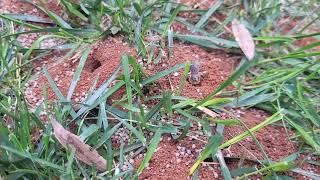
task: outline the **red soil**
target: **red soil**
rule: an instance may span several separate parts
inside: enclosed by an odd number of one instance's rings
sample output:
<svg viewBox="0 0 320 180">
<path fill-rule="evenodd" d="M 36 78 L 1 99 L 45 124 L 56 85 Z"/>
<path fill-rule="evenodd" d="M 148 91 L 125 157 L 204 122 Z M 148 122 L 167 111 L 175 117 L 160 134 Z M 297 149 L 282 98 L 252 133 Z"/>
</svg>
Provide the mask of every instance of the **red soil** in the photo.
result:
<svg viewBox="0 0 320 180">
<path fill-rule="evenodd" d="M 201 71 L 207 71 L 206 75 L 202 80 L 200 86 L 194 86 L 187 81 L 181 95 L 192 98 L 201 99 L 210 93 L 232 73 L 236 59 L 221 51 L 207 51 L 195 45 L 188 45 L 181 43 L 175 43 L 174 50 L 174 56 L 169 59 L 163 59 L 163 63 L 148 65 L 146 71 L 148 75 L 151 75 L 180 63 L 184 63 L 188 60 L 197 60 L 201 62 Z M 148 168 L 141 174 L 140 179 L 191 179 L 187 175 L 189 169 L 196 160 L 199 152 L 195 150 L 203 148 L 204 143 L 194 139 L 187 138 L 177 143 L 169 140 L 167 135 L 159 145 L 157 151 L 152 158 Z M 119 37 L 108 38 L 95 45 L 87 61 L 79 82 L 73 95 L 73 100 L 78 102 L 83 100 L 88 90 L 98 76 L 98 87 L 107 79 L 121 62 L 121 56 L 126 53 L 136 56 L 136 51 Z M 47 94 L 50 100 L 54 100 L 56 97 L 49 85 L 45 76 L 39 72 L 43 67 L 47 67 L 52 78 L 57 81 L 58 86 L 61 92 L 66 95 L 79 60 L 75 61 L 69 58 L 62 62 L 59 61 L 64 53 L 44 57 L 35 63 L 36 75 L 27 88 L 25 93 L 28 101 L 33 106 L 40 102 L 42 98 L 42 84 L 45 83 L 48 88 Z M 256 133 L 257 138 L 264 148 L 271 160 L 277 161 L 297 151 L 297 147 L 295 142 L 290 141 L 288 137 L 294 134 L 292 131 L 288 130 L 288 135 L 283 127 L 269 126 Z M 239 157 L 243 157 L 254 160 L 263 158 L 261 151 L 250 137 L 239 143 L 231 146 L 223 151 L 225 156 Z M 21 3 L 16 0 L 1 1 L 2 5 L 1 12 L 5 9 L 10 10 L 9 12 L 34 14 L 43 17 L 47 17 L 31 6 Z M 252 109 L 239 113 L 243 122 L 250 128 L 260 123 L 269 115 L 264 112 Z M 183 69 L 157 81 L 164 90 L 172 90 L 176 93 L 179 86 Z M 218 165 L 206 166 L 201 166 L 199 174 L 200 179 L 222 179 L 221 173 Z M 244 128 L 236 127 L 226 127 L 224 132 L 225 136 L 225 140 L 229 139 L 244 131 Z M 200 3 L 197 1 L 182 1 L 191 6 L 197 5 L 201 9 L 210 7 L 214 1 L 204 1 Z M 192 152 L 187 156 L 177 157 L 178 147 L 184 147 Z M 301 167 L 316 173 L 320 173 L 319 167 L 305 164 Z M 54 11 L 61 9 L 54 4 L 49 6 Z M 300 179 L 305 178 L 290 172 L 289 174 Z M 137 167 L 142 158 L 137 157 L 135 166 Z M 124 90 L 121 91 L 114 99 L 120 98 Z M 34 42 L 34 38 L 29 37 L 26 41 Z M 230 163 L 228 165 L 233 168 L 238 167 L 234 164 Z M 193 148 L 193 143 L 196 148 Z"/>
</svg>

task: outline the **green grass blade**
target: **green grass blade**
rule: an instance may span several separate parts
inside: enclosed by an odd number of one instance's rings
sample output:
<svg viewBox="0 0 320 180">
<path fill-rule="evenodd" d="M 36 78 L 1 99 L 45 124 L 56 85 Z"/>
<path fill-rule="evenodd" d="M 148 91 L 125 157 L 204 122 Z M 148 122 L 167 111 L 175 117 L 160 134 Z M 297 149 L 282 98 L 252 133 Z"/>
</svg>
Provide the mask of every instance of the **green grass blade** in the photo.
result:
<svg viewBox="0 0 320 180">
<path fill-rule="evenodd" d="M 72 94 L 73 94 L 77 84 L 80 79 L 80 75 L 82 71 L 89 54 L 91 51 L 91 49 L 89 48 L 85 50 L 81 57 L 77 68 L 70 85 L 67 96 L 67 100 L 71 101 Z"/>
<path fill-rule="evenodd" d="M 317 151 L 319 152 L 320 150 L 320 145 L 316 142 L 314 140 L 303 128 L 288 118 L 285 118 L 293 128 L 295 128 L 298 132 L 304 139 L 307 143 Z"/>
<path fill-rule="evenodd" d="M 195 26 L 197 28 L 201 28 L 203 27 L 205 23 L 215 11 L 219 9 L 219 7 L 223 4 L 224 0 L 218 0 L 201 18 L 197 23 Z"/>
<path fill-rule="evenodd" d="M 175 33 L 175 37 L 176 37 L 184 41 L 187 41 L 204 47 L 216 49 L 226 48 L 239 47 L 237 43 L 236 42 L 212 36 L 208 36 L 192 35 L 186 35 Z"/>
<path fill-rule="evenodd" d="M 44 18 L 42 18 L 38 16 L 26 14 L 2 14 L 4 15 L 11 18 L 23 21 L 25 21 L 37 23 L 51 24 L 53 23 Z"/>
<path fill-rule="evenodd" d="M 219 149 L 223 149 L 244 139 L 250 135 L 250 133 L 253 133 L 265 127 L 266 126 L 271 124 L 277 121 L 282 119 L 282 115 L 281 115 L 280 111 L 271 116 L 261 123 L 250 129 L 249 130 L 242 133 L 231 139 L 224 143 L 219 146 Z"/>
<path fill-rule="evenodd" d="M 117 130 L 122 124 L 123 123 L 119 123 L 117 124 L 113 127 L 104 133 L 104 134 L 96 143 L 94 147 L 96 149 L 103 145 L 107 140 L 111 138 L 111 137 Z"/>
<path fill-rule="evenodd" d="M 42 7 L 36 4 L 29 0 L 24 0 L 27 2 L 31 4 L 45 13 L 54 21 L 61 27 L 63 28 L 72 29 L 72 27 L 62 18 L 48 9 Z"/>
<path fill-rule="evenodd" d="M 210 138 L 210 139 L 208 143 L 198 158 L 198 159 L 194 165 L 190 168 L 189 175 L 192 175 L 194 172 L 203 161 L 211 155 L 209 154 L 216 154 L 217 151 L 220 144 L 223 140 L 223 136 L 219 134 L 217 134 Z"/>
<path fill-rule="evenodd" d="M 105 104 L 107 103 L 103 102 L 101 104 L 100 102 L 99 109 L 98 121 L 97 123 L 98 127 L 102 128 L 102 126 L 105 131 L 108 127 L 108 123 L 106 109 Z"/>
<path fill-rule="evenodd" d="M 185 69 L 180 82 L 179 89 L 177 95 L 180 96 L 183 88 L 184 88 L 186 80 L 187 80 L 188 74 L 190 70 L 190 68 L 191 62 L 189 61 L 187 61 L 185 67 Z"/>
<path fill-rule="evenodd" d="M 95 133 L 99 130 L 99 126 L 98 126 L 95 124 L 91 124 L 89 127 L 85 128 L 81 134 L 80 133 L 79 137 L 82 141 L 86 141 L 84 140 L 86 139 L 90 136 Z"/>
<path fill-rule="evenodd" d="M 159 72 L 157 74 L 146 79 L 141 82 L 142 85 L 146 85 L 147 84 L 155 81 L 165 76 L 170 74 L 171 73 L 178 71 L 180 69 L 185 67 L 185 64 L 179 64 L 175 66 L 166 70 Z"/>
<path fill-rule="evenodd" d="M 160 142 L 161 136 L 162 133 L 160 129 L 158 129 L 155 134 L 148 147 L 148 150 L 144 158 L 139 166 L 137 170 L 137 173 L 140 174 L 148 164 L 157 147 L 159 142 Z"/>
<path fill-rule="evenodd" d="M 59 99 L 66 102 L 67 101 L 63 94 L 62 93 L 59 89 L 55 82 L 53 80 L 47 69 L 44 69 L 44 73 L 51 87 Z"/>
<path fill-rule="evenodd" d="M 10 147 L 5 146 L 1 145 L 0 146 L 1 148 L 5 150 L 15 154 L 19 156 L 27 158 L 33 161 L 34 162 L 36 162 L 43 166 L 52 167 L 50 168 L 56 169 L 62 171 L 65 169 L 63 167 L 47 161 L 36 157 L 32 156 L 29 154 L 23 152 L 17 151 L 17 150 Z"/>
<path fill-rule="evenodd" d="M 94 93 L 83 103 L 87 105 L 86 106 L 82 106 L 78 112 L 76 117 L 78 117 L 83 113 L 89 109 L 88 105 L 89 106 L 92 106 L 100 96 L 101 96 L 105 93 L 108 92 L 109 88 L 108 87 L 111 83 L 116 77 L 118 72 L 119 72 L 120 68 L 119 66 L 113 73 L 109 79 L 95 91 L 94 92 Z M 98 103 L 99 104 L 102 102 Z"/>
</svg>

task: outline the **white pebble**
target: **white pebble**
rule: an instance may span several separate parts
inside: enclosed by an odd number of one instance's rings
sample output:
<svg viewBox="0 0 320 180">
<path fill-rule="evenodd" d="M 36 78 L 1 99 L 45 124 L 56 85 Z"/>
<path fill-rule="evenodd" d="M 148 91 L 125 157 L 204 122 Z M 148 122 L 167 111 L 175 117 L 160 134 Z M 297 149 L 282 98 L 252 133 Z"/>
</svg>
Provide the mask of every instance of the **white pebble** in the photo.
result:
<svg viewBox="0 0 320 180">
<path fill-rule="evenodd" d="M 187 152 L 187 154 L 191 155 L 189 154 L 191 154 L 191 150 L 188 149 Z"/>
<path fill-rule="evenodd" d="M 178 163 L 182 162 L 180 161 L 182 160 L 178 158 L 176 161 Z"/>
<path fill-rule="evenodd" d="M 186 148 L 185 147 L 181 147 L 181 151 L 184 152 L 185 152 Z"/>
<path fill-rule="evenodd" d="M 130 164 L 134 164 L 134 159 L 130 159 L 129 162 Z"/>
<path fill-rule="evenodd" d="M 219 177 L 217 173 L 214 171 L 213 172 L 214 178 L 217 179 Z"/>
<path fill-rule="evenodd" d="M 196 145 L 194 144 L 192 144 L 192 149 L 195 149 L 196 147 Z"/>
</svg>

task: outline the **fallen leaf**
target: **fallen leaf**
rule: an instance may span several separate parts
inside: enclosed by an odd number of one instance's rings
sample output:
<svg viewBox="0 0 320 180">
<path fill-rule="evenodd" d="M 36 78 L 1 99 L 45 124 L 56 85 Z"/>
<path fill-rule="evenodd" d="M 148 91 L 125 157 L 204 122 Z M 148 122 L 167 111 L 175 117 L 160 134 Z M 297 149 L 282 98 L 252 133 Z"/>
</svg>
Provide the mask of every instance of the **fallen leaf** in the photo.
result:
<svg viewBox="0 0 320 180">
<path fill-rule="evenodd" d="M 79 137 L 63 128 L 64 127 L 53 118 L 51 121 L 54 132 L 54 134 L 56 138 L 64 148 L 65 148 L 69 147 L 74 149 L 75 150 L 76 158 L 84 163 L 88 165 L 93 166 L 95 165 L 99 171 L 106 171 L 106 160 L 101 156 L 98 153 L 95 149 L 88 145 L 83 142 Z"/>
<path fill-rule="evenodd" d="M 255 45 L 251 34 L 245 26 L 236 19 L 235 18 L 232 22 L 232 28 L 233 34 L 241 49 L 245 55 L 248 59 L 248 60 L 252 60 L 254 58 L 255 54 Z"/>
</svg>

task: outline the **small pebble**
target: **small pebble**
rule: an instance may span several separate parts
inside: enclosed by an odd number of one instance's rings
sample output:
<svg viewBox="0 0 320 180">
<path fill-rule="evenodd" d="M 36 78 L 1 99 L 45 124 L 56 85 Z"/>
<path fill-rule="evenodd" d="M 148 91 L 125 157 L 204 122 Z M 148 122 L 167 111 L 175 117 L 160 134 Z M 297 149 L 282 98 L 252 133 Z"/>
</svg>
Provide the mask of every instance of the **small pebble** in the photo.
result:
<svg viewBox="0 0 320 180">
<path fill-rule="evenodd" d="M 192 149 L 195 149 L 196 147 L 196 145 L 194 144 L 192 144 Z"/>
<path fill-rule="evenodd" d="M 178 71 L 177 73 L 176 71 L 173 75 L 176 77 L 179 75 Z"/>
<path fill-rule="evenodd" d="M 178 158 L 176 161 L 178 163 L 182 162 L 180 161 L 182 160 Z"/>
<path fill-rule="evenodd" d="M 214 171 L 213 172 L 214 178 L 217 179 L 219 177 L 217 173 Z"/>
<path fill-rule="evenodd" d="M 122 168 L 123 171 L 125 171 L 129 168 L 125 165 L 123 165 Z"/>
<path fill-rule="evenodd" d="M 129 162 L 130 164 L 134 164 L 134 159 L 130 159 Z"/>
<path fill-rule="evenodd" d="M 186 148 L 185 147 L 181 147 L 181 151 L 184 152 L 185 152 Z"/>
<path fill-rule="evenodd" d="M 191 150 L 188 149 L 187 152 L 187 154 L 191 155 Z"/>
<path fill-rule="evenodd" d="M 148 69 L 152 71 L 154 69 L 153 65 L 148 65 Z"/>
</svg>

